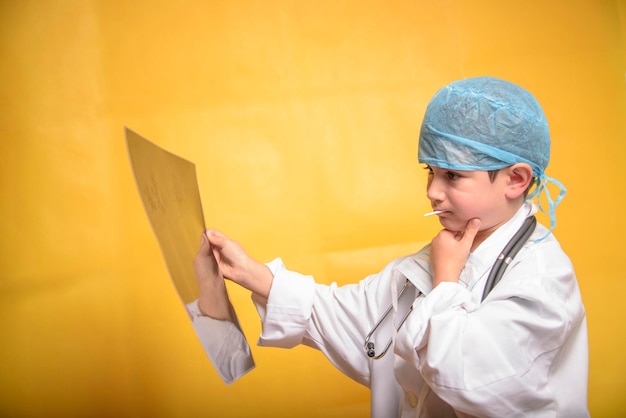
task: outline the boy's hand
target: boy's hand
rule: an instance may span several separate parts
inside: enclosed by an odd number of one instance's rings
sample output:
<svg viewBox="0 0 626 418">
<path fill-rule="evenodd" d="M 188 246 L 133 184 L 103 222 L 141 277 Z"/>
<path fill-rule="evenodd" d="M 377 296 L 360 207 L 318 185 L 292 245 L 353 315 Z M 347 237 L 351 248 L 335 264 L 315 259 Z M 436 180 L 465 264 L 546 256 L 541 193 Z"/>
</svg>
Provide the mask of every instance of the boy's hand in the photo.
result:
<svg viewBox="0 0 626 418">
<path fill-rule="evenodd" d="M 231 322 L 235 322 L 232 310 L 223 278 L 219 271 L 217 263 L 214 257 L 208 239 L 203 232 L 201 240 L 201 245 L 199 250 L 195 257 L 193 266 L 199 286 L 199 293 L 198 306 L 202 314 L 218 320 L 227 320 Z"/>
<path fill-rule="evenodd" d="M 433 277 L 433 288 L 443 281 L 458 282 L 460 274 L 467 260 L 475 237 L 478 232 L 481 223 L 478 218 L 469 220 L 464 231 L 455 232 L 444 229 L 432 240 L 430 250 L 430 264 Z"/>
<path fill-rule="evenodd" d="M 206 235 L 211 245 L 212 251 L 220 271 L 223 276 L 257 294 L 266 298 L 268 297 L 273 279 L 273 275 L 267 266 L 255 260 L 248 255 L 240 244 L 230 239 L 215 229 L 206 230 Z"/>
</svg>

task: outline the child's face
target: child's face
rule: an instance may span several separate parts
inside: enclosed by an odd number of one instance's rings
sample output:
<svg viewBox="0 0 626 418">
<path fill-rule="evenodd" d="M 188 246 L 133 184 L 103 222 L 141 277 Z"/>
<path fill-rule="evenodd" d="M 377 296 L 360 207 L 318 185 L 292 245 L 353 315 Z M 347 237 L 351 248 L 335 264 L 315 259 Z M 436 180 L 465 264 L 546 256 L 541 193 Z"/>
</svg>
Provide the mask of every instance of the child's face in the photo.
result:
<svg viewBox="0 0 626 418">
<path fill-rule="evenodd" d="M 427 196 L 434 210 L 446 211 L 438 215 L 440 222 L 444 228 L 453 231 L 464 231 L 469 220 L 478 217 L 481 221 L 481 231 L 493 230 L 508 220 L 511 215 L 511 208 L 505 194 L 506 188 L 506 176 L 496 175 L 495 180 L 491 180 L 487 171 L 463 171 L 427 166 L 429 173 L 427 189 Z"/>
</svg>

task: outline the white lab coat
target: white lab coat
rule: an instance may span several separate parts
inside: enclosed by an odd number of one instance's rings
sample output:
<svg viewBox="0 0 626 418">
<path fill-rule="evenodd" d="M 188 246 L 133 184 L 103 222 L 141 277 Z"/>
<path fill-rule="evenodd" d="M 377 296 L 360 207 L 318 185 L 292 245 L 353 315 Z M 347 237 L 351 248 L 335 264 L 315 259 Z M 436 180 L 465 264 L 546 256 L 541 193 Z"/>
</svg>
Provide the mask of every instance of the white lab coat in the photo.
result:
<svg viewBox="0 0 626 418">
<path fill-rule="evenodd" d="M 379 273 L 368 277 L 357 284 L 341 286 L 316 284 L 313 278 L 286 270 L 280 258 L 268 264 L 275 276 L 268 300 L 254 299 L 264 327 L 258 343 L 263 346 L 290 347 L 303 344 L 321 350 L 337 368 L 351 378 L 371 389 L 371 417 L 519 417 L 587 417 L 587 337 L 585 313 L 572 265 L 552 234 L 535 243 L 549 231 L 539 224 L 533 235 L 511 264 L 502 280 L 481 304 L 481 297 L 487 276 L 498 254 L 522 224 L 525 218 L 537 210 L 528 202 L 511 220 L 496 231 L 471 254 L 458 283 L 443 283 L 432 289 L 428 246 L 416 254 L 393 261 Z M 394 345 L 382 359 L 370 360 L 364 349 L 365 338 L 407 279 L 415 286 L 399 302 L 396 314 L 389 317 L 373 335 L 378 354 L 393 335 L 393 323 L 397 323 L 412 302 L 413 311 L 394 337 Z"/>
</svg>

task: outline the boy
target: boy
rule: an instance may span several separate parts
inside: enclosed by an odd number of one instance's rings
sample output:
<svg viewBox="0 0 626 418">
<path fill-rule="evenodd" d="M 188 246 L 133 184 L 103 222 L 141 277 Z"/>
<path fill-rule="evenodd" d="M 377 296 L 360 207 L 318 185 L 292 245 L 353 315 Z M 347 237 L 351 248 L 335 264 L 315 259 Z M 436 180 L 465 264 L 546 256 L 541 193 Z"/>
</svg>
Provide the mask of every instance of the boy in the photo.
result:
<svg viewBox="0 0 626 418">
<path fill-rule="evenodd" d="M 240 245 L 215 230 L 208 230 L 195 263 L 197 276 L 207 277 L 203 267 L 214 253 L 222 275 L 252 291 L 263 325 L 260 346 L 291 347 L 301 343 L 321 350 L 340 371 L 372 389 L 371 412 L 373 417 L 401 417 L 542 416 L 587 417 L 587 338 L 585 314 L 573 268 L 551 231 L 554 226 L 554 210 L 564 192 L 554 203 L 548 194 L 551 229 L 537 225 L 512 261 L 505 260 L 506 273 L 491 291 L 485 289 L 491 269 L 504 247 L 538 208 L 526 198 L 528 190 L 535 182 L 533 196 L 548 193 L 545 182 L 559 183 L 545 175 L 550 145 L 548 127 L 541 107 L 530 93 L 511 83 L 490 77 L 478 77 L 455 82 L 438 91 L 428 105 L 420 134 L 418 158 L 429 170 L 427 196 L 444 229 L 424 249 L 413 255 L 394 260 L 380 272 L 356 284 L 343 286 L 316 284 L 312 278 L 286 270 L 279 258 L 266 266 L 250 258 Z"/>
</svg>

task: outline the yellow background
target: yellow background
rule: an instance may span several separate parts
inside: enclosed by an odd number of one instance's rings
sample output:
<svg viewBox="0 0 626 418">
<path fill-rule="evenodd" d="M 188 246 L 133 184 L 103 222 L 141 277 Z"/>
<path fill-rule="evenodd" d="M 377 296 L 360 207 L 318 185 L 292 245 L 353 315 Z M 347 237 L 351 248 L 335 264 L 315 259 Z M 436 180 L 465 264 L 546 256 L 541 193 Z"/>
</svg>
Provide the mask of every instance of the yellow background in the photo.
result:
<svg viewBox="0 0 626 418">
<path fill-rule="evenodd" d="M 335 371 L 320 354 L 304 347 L 291 350 L 252 348 L 258 368 L 230 387 L 225 386 L 209 364 L 175 292 L 136 191 L 124 143 L 124 125 L 197 165 L 206 221 L 242 242 L 252 255 L 265 261 L 281 255 L 289 267 L 315 274 L 319 281 L 353 282 L 428 241 L 439 228 L 435 219 L 420 216 L 430 208 L 424 195 L 425 175 L 416 160 L 417 136 L 426 102 L 438 88 L 458 78 L 491 74 L 523 85 L 539 98 L 551 124 L 553 144 L 549 175 L 562 181 L 570 191 L 558 211 L 557 235 L 575 264 L 588 313 L 590 344 L 589 407 L 594 417 L 625 416 L 626 357 L 624 260 L 626 131 L 625 46 L 626 3 L 622 0 L 543 1 L 295 0 L 148 1 L 96 0 L 1 0 L 0 9 L 0 417 L 195 417 L 368 416 L 368 391 Z M 249 341 L 254 344 L 260 330 L 248 293 L 230 286 L 230 292 Z"/>
</svg>

